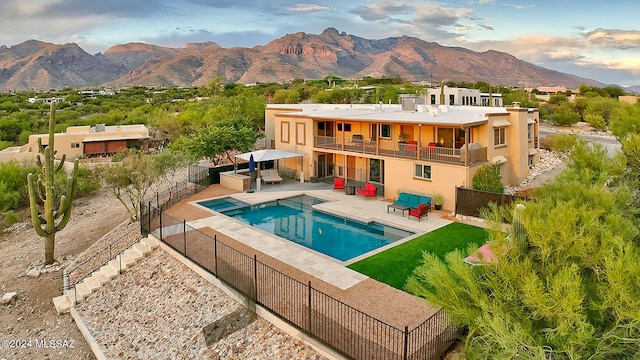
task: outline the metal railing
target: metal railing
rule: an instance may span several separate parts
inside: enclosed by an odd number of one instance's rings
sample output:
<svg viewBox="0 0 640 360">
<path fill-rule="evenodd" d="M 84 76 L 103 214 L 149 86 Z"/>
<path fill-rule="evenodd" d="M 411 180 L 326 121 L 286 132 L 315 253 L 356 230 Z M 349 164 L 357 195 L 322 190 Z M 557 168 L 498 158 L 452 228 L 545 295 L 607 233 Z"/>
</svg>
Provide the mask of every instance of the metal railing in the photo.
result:
<svg viewBox="0 0 640 360">
<path fill-rule="evenodd" d="M 118 256 L 123 252 L 134 244 L 140 241 L 140 236 L 137 229 L 133 229 L 121 237 L 96 251 L 92 251 L 92 255 L 81 261 L 77 258 L 75 262 L 65 269 L 62 275 L 55 276 L 53 279 L 63 279 L 63 285 L 59 290 L 64 291 L 74 290 L 74 306 L 77 302 L 77 296 L 76 285 L 80 283 L 97 270 L 106 265 L 111 261 L 118 258 L 119 263 L 119 269 L 113 269 L 119 272 L 123 271 L 122 260 Z"/>
<path fill-rule="evenodd" d="M 122 272 L 123 268 L 121 253 L 141 240 L 141 234 L 146 236 L 144 229 L 154 225 L 142 222 L 149 219 L 158 217 L 153 213 L 154 209 L 166 209 L 187 197 L 207 188 L 209 179 L 208 168 L 196 165 L 189 165 L 187 179 L 177 183 L 164 191 L 156 193 L 154 199 L 157 207 L 143 206 L 148 202 L 142 202 L 140 209 L 140 216 L 145 215 L 145 218 L 140 218 L 140 233 L 136 229 L 130 231 L 123 236 L 96 251 L 86 251 L 81 255 L 93 253 L 86 259 L 76 259 L 69 267 L 65 268 L 63 274 L 53 277 L 53 279 L 63 279 L 63 286 L 59 289 L 63 291 L 74 290 L 74 300 L 77 304 L 77 285 L 93 273 L 118 257 L 119 267 L 115 271 Z"/>
<path fill-rule="evenodd" d="M 148 200 L 149 214 L 157 214 L 158 220 L 151 219 L 149 232 L 173 249 L 239 292 L 293 326 L 324 343 L 347 357 L 355 359 L 405 360 L 410 359 L 437 359 L 456 339 L 458 331 L 445 313 L 441 310 L 413 329 L 396 327 L 363 312 L 313 287 L 311 282 L 304 283 L 258 260 L 258 255 L 250 256 L 220 240 L 229 239 L 214 229 L 215 235 L 206 234 L 190 226 L 183 220 L 177 219 L 156 208 Z"/>
<path fill-rule="evenodd" d="M 339 150 L 363 154 L 377 155 L 390 157 L 420 160 L 459 165 L 465 165 L 465 150 L 454 148 L 435 146 L 416 146 L 418 144 L 398 143 L 396 148 L 390 149 L 382 147 L 378 148 L 377 141 L 369 140 L 352 140 L 343 144 L 340 139 L 335 137 L 321 136 L 314 136 L 314 146 L 317 148 Z M 480 162 L 487 161 L 487 147 L 483 147 L 469 150 L 469 164 L 474 164 Z"/>
</svg>

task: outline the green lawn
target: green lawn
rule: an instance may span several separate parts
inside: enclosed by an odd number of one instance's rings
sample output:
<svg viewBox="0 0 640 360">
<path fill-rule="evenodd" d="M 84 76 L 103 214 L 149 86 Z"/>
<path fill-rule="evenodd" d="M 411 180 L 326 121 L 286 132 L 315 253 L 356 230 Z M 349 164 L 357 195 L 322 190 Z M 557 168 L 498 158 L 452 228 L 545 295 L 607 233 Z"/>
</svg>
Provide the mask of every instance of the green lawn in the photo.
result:
<svg viewBox="0 0 640 360">
<path fill-rule="evenodd" d="M 485 228 L 455 222 L 441 228 L 418 237 L 412 240 L 350 265 L 348 267 L 379 281 L 402 290 L 407 279 L 416 267 L 421 263 L 423 250 L 432 253 L 443 259 L 445 254 L 458 248 L 464 251 L 470 243 L 475 243 L 479 246 L 488 240 Z"/>
</svg>

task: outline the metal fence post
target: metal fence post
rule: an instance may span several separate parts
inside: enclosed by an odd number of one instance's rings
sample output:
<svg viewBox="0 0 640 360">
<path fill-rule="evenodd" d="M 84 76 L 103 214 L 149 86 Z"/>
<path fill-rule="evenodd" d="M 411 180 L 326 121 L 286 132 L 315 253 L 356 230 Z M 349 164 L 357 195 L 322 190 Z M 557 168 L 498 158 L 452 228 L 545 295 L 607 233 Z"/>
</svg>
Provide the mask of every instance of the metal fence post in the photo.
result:
<svg viewBox="0 0 640 360">
<path fill-rule="evenodd" d="M 311 309 L 312 303 L 312 294 L 311 296 L 312 289 L 311 282 L 309 279 L 308 284 L 308 310 L 307 308 L 308 316 L 308 334 L 312 335 L 312 328 L 311 330 L 312 324 L 312 317 L 311 319 L 312 313 Z"/>
<path fill-rule="evenodd" d="M 405 326 L 404 333 L 404 344 L 403 355 L 403 359 L 406 360 L 408 359 L 408 326 Z"/>
<path fill-rule="evenodd" d="M 258 289 L 257 270 L 257 255 L 254 254 L 254 300 L 257 304 L 258 300 Z"/>
<path fill-rule="evenodd" d="M 217 236 L 215 233 L 214 235 L 214 274 L 217 278 L 218 276 L 218 266 L 217 245 Z"/>
<path fill-rule="evenodd" d="M 187 253 L 186 235 L 186 219 L 183 219 L 183 242 L 184 256 L 188 258 Z"/>
<path fill-rule="evenodd" d="M 163 209 L 159 208 L 159 222 L 160 226 L 159 233 L 161 242 L 163 239 L 162 221 L 162 210 Z"/>
</svg>

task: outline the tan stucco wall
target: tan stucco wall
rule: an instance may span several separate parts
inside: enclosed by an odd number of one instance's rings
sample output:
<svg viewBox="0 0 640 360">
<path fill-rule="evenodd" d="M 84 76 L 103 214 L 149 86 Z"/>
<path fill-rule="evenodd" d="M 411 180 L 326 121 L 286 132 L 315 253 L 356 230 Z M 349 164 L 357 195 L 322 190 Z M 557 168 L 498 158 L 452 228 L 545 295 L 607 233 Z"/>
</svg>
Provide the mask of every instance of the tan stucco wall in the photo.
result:
<svg viewBox="0 0 640 360">
<path fill-rule="evenodd" d="M 476 163 L 467 167 L 456 164 L 447 164 L 364 154 L 355 154 L 347 151 L 323 149 L 318 152 L 332 154 L 334 166 L 345 168 L 351 166 L 366 174 L 370 158 L 384 159 L 384 198 L 394 198 L 400 190 L 431 196 L 437 193 L 442 194 L 445 201 L 444 208 L 452 211 L 455 207 L 455 190 L 457 186 L 472 187 L 472 178 L 484 163 Z M 478 144 L 487 150 L 487 160 L 491 161 L 494 157 L 502 155 L 508 160 L 501 166 L 503 184 L 517 184 L 528 175 L 528 159 L 530 150 L 536 147 L 535 142 L 528 139 L 527 130 L 528 124 L 533 118 L 535 131 L 534 138 L 538 137 L 539 112 L 524 108 L 509 108 L 507 112 L 490 114 L 487 119 L 487 123 L 473 126 L 470 130 L 470 141 Z M 273 132 L 276 148 L 306 154 L 304 158 L 283 159 L 279 161 L 282 177 L 293 172 L 298 177 L 303 170 L 305 180 L 316 175 L 314 165 L 318 158 L 313 149 L 315 132 L 313 116 L 302 116 L 268 108 L 266 117 Z M 380 149 L 398 150 L 398 134 L 403 133 L 409 134 L 409 140 L 419 141 L 421 146 L 425 146 L 432 141 L 436 141 L 437 126 L 432 124 L 407 124 L 391 123 L 391 138 L 378 138 L 378 145 Z M 355 134 L 361 135 L 364 140 L 370 140 L 370 122 L 349 120 L 336 118 L 330 120 L 326 117 L 321 121 L 334 121 L 333 135 L 339 143 L 349 143 Z M 507 137 L 505 146 L 494 146 L 494 122 L 505 122 L 509 123 L 506 132 Z M 432 167 L 432 180 L 414 178 L 415 165 L 423 163 Z M 338 131 L 338 124 L 350 124 L 350 131 Z M 283 129 L 286 129 L 288 142 L 283 141 Z M 299 133 L 304 130 L 303 142 Z M 280 126 L 283 122 L 288 123 L 287 127 Z M 355 178 L 360 182 L 368 179 Z"/>
<path fill-rule="evenodd" d="M 82 157 L 84 148 L 83 140 L 102 139 L 116 140 L 121 138 L 138 137 L 149 137 L 149 130 L 142 124 L 137 125 L 107 126 L 104 131 L 98 132 L 91 132 L 91 126 L 77 126 L 67 128 L 66 133 L 58 133 L 54 134 L 55 148 L 58 154 L 55 158 L 60 158 L 62 154 L 66 154 L 68 160 L 72 159 Z M 30 150 L 37 152 L 39 138 L 45 146 L 48 142 L 48 134 L 37 134 L 29 136 L 29 146 Z M 75 149 L 71 147 L 71 143 L 77 143 L 81 145 Z"/>
<path fill-rule="evenodd" d="M 5 150 L 0 151 L 0 162 L 8 162 L 14 160 L 20 162 L 25 162 L 35 161 L 36 153 L 30 151 L 29 145 L 27 144 L 20 146 L 16 146 L 4 149 Z"/>
</svg>

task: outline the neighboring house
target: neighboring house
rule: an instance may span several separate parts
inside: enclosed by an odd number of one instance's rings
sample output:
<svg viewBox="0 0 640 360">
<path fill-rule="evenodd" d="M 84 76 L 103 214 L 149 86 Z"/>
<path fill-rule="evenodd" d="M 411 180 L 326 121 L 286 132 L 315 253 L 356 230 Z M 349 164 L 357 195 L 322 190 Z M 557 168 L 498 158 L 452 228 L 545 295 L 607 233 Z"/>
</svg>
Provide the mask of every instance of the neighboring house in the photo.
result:
<svg viewBox="0 0 640 360">
<path fill-rule="evenodd" d="M 106 156 L 132 148 L 142 148 L 146 146 L 146 142 L 149 138 L 149 132 L 145 125 L 141 124 L 133 125 L 107 126 L 99 124 L 94 127 L 88 126 L 78 126 L 68 127 L 65 133 L 54 133 L 55 149 L 59 159 L 64 153 L 69 160 L 76 158 Z M 49 134 L 30 135 L 28 144 L 8 148 L 0 152 L 0 162 L 14 160 L 34 160 L 38 151 L 38 138 L 46 146 Z"/>
<path fill-rule="evenodd" d="M 43 102 L 41 103 L 49 104 L 53 102 L 60 102 L 65 100 L 65 98 L 57 98 L 54 97 L 50 98 L 29 98 L 27 101 L 30 103 Z"/>
<path fill-rule="evenodd" d="M 444 88 L 440 87 L 427 89 L 426 98 L 426 105 L 458 105 L 469 106 L 473 105 L 486 106 L 492 106 L 503 107 L 503 98 L 501 93 L 481 93 L 480 90 L 444 86 Z"/>
<path fill-rule="evenodd" d="M 404 105 L 380 104 L 376 105 L 280 104 L 267 104 L 265 115 L 265 132 L 267 143 L 278 149 L 306 154 L 302 157 L 280 161 L 280 173 L 301 174 L 305 180 L 338 177 L 361 183 L 369 182 L 378 186 L 378 195 L 393 199 L 399 191 L 430 195 L 441 193 L 445 198 L 444 208 L 455 209 L 455 186 L 472 186 L 472 179 L 481 166 L 488 163 L 500 163 L 500 174 L 504 184 L 518 184 L 527 177 L 529 168 L 537 161 L 539 122 L 538 109 L 470 106 L 424 105 L 404 101 Z"/>
</svg>

